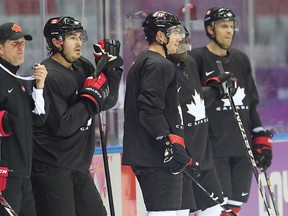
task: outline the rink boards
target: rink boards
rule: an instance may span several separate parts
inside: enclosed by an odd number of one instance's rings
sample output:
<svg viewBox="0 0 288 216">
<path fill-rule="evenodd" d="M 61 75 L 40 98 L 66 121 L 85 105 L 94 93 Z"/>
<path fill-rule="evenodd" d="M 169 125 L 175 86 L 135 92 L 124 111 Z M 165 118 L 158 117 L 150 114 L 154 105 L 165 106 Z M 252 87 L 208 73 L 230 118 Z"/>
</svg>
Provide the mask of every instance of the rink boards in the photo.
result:
<svg viewBox="0 0 288 216">
<path fill-rule="evenodd" d="M 112 146 L 108 148 L 108 156 L 113 194 L 114 208 L 117 216 L 144 216 L 146 211 L 144 206 L 140 188 L 130 168 L 126 166 L 121 166 L 121 158 L 122 146 Z M 273 147 L 273 163 L 267 172 L 270 176 L 271 184 L 279 210 L 280 216 L 288 215 L 288 154 L 287 156 L 288 148 L 288 134 L 276 135 L 273 139 L 274 146 Z M 96 148 L 91 166 L 91 173 L 97 186 L 106 207 L 109 213 L 109 204 L 106 186 L 105 176 L 101 148 Z M 254 177 L 253 176 L 253 181 L 250 195 L 248 203 L 243 206 L 242 215 L 257 216 L 267 216 L 265 208 Z M 267 189 L 265 178 L 261 175 L 264 188 Z"/>
</svg>

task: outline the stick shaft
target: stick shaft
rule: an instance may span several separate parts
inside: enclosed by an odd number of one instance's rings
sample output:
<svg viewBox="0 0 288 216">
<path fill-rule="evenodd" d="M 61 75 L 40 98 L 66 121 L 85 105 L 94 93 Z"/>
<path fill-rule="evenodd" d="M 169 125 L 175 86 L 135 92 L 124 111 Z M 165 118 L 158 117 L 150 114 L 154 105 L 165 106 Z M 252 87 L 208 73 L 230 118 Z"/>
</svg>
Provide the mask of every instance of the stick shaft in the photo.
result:
<svg viewBox="0 0 288 216">
<path fill-rule="evenodd" d="M 206 190 L 190 173 L 187 171 L 185 170 L 183 171 L 185 175 L 195 183 L 204 193 L 212 199 L 215 203 L 216 204 L 220 205 L 221 208 L 226 212 L 233 216 L 237 216 L 231 209 L 224 204 L 224 202 L 221 203 L 218 198 L 214 196 L 214 193 L 211 193 Z"/>
<path fill-rule="evenodd" d="M 271 187 L 271 182 L 269 176 L 265 170 L 263 171 L 265 176 L 265 177 L 268 188 L 269 194 L 270 194 L 270 198 L 271 198 L 274 209 L 276 216 L 280 216 L 280 215 L 277 204 L 276 203 L 275 197 Z"/>
<path fill-rule="evenodd" d="M 110 175 L 108 157 L 107 151 L 106 140 L 104 134 L 102 117 L 101 112 L 98 112 L 99 120 L 100 138 L 102 150 L 103 159 L 105 175 L 106 178 L 107 190 L 109 201 L 110 212 L 111 216 L 115 216 L 115 212 L 113 198 L 112 187 Z"/>
<path fill-rule="evenodd" d="M 247 156 L 251 165 L 252 170 L 254 175 L 261 195 L 264 202 L 265 207 L 269 216 L 273 216 L 272 211 L 269 202 L 268 202 L 266 193 L 265 193 L 263 185 L 258 172 L 256 163 L 249 143 L 248 138 L 241 119 L 240 115 L 234 102 L 233 97 L 230 92 L 230 89 L 228 89 L 228 96 L 233 112 L 236 123 L 237 123 L 241 138 L 242 138 L 243 144 L 246 151 Z M 220 73 L 224 73 L 224 71 L 223 66 L 221 61 L 216 61 Z"/>
</svg>

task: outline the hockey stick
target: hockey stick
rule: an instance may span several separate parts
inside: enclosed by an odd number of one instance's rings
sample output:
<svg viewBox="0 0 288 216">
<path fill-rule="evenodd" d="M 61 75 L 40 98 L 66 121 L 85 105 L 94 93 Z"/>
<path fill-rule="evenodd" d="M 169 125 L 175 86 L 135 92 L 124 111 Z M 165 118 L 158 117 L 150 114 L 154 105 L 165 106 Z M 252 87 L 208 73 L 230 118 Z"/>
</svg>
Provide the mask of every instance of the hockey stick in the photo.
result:
<svg viewBox="0 0 288 216">
<path fill-rule="evenodd" d="M 101 144 L 104 167 L 106 180 L 108 197 L 109 201 L 110 212 L 111 216 L 115 216 L 114 204 L 113 199 L 112 187 L 110 175 L 108 159 L 106 142 L 104 134 L 103 124 L 101 112 L 101 111 L 98 105 L 97 108 L 98 112 L 98 116 L 100 135 L 100 140 Z M 109 58 L 106 54 L 101 57 L 96 66 L 95 72 L 93 75 L 93 77 L 98 77 L 101 72 L 105 66 L 108 62 Z"/>
<path fill-rule="evenodd" d="M 0 192 L 0 202 L 3 207 L 7 212 L 10 216 L 18 216 L 18 215 L 12 208 L 6 200 L 2 195 Z"/>
<path fill-rule="evenodd" d="M 263 172 L 265 176 L 266 182 L 268 187 L 269 195 L 270 193 L 270 198 L 271 198 L 274 209 L 276 216 L 280 216 L 280 215 L 277 204 L 276 203 L 274 194 L 271 188 L 271 182 L 269 176 L 266 171 L 265 169 Z"/>
<path fill-rule="evenodd" d="M 228 86 L 228 96 L 234 115 L 235 121 L 237 122 L 239 131 L 242 138 L 243 144 L 246 151 L 247 156 L 251 165 L 260 193 L 264 202 L 265 207 L 269 216 L 273 216 L 271 208 L 269 202 L 267 201 L 267 197 L 261 180 L 258 172 L 256 163 L 249 143 L 248 138 L 243 125 L 240 115 L 237 109 L 230 91 L 230 89 Z M 222 62 L 218 60 L 216 63 L 221 74 L 225 73 L 222 64 Z"/>
<path fill-rule="evenodd" d="M 218 199 L 220 198 L 216 197 L 215 197 L 213 192 L 211 193 L 206 190 L 190 173 L 187 171 L 185 170 L 183 171 L 185 175 L 195 183 L 203 192 L 213 200 L 216 204 L 220 205 L 221 208 L 226 212 L 233 216 L 237 216 L 230 208 L 226 206 L 224 202 L 221 203 Z"/>
</svg>

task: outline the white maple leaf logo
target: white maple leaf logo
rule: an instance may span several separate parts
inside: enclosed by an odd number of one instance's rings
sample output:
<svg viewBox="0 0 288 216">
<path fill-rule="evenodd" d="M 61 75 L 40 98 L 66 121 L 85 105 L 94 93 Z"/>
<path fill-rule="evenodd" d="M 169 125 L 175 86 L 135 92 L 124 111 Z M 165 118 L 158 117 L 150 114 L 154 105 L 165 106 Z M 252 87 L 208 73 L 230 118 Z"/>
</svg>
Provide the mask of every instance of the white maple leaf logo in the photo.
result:
<svg viewBox="0 0 288 216">
<path fill-rule="evenodd" d="M 243 101 L 246 95 L 245 96 L 244 88 L 239 88 L 241 87 L 237 88 L 236 94 L 233 97 L 234 102 L 236 106 L 240 106 L 243 105 Z M 228 98 L 226 99 L 222 99 L 222 100 L 224 103 L 223 107 L 224 106 L 230 106 L 230 102 Z"/>
<path fill-rule="evenodd" d="M 199 93 L 195 90 L 195 95 L 192 95 L 193 100 L 194 98 L 194 103 L 191 99 L 191 103 L 186 105 L 188 109 L 187 113 L 195 117 L 195 121 L 198 121 L 202 119 L 206 118 L 205 106 L 204 101 L 201 97 Z"/>
<path fill-rule="evenodd" d="M 184 125 L 183 118 L 182 110 L 180 105 L 177 106 L 180 118 L 181 122 L 181 125 Z"/>
</svg>

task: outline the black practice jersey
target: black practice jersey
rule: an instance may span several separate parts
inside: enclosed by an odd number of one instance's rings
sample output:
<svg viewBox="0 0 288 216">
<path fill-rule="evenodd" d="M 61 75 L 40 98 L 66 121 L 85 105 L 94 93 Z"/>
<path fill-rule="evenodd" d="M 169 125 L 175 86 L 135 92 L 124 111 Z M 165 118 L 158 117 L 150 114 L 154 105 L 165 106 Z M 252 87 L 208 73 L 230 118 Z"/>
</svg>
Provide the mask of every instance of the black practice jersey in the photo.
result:
<svg viewBox="0 0 288 216">
<path fill-rule="evenodd" d="M 178 86 L 180 102 L 183 116 L 185 139 L 186 148 L 192 158 L 199 162 L 202 170 L 211 168 L 212 164 L 212 154 L 211 145 L 209 141 L 208 133 L 209 129 L 208 120 L 205 107 L 204 94 L 202 91 L 202 87 L 197 69 L 197 66 L 195 61 L 191 56 L 187 56 L 185 62 L 182 62 L 176 66 L 176 70 L 178 78 Z"/>
<path fill-rule="evenodd" d="M 56 166 L 84 172 L 88 172 L 89 167 L 93 156 L 95 145 L 95 124 L 94 117 L 95 113 L 92 108 L 92 103 L 80 98 L 79 94 L 83 86 L 83 81 L 94 72 L 94 68 L 90 62 L 82 58 L 73 63 L 72 69 L 67 68 L 50 58 L 42 62 L 46 67 L 48 74 L 45 86 L 51 103 L 47 121 L 43 126 L 34 128 L 34 150 L 33 159 Z"/>
<path fill-rule="evenodd" d="M 257 90 L 252 75 L 250 62 L 247 56 L 243 53 L 234 49 L 230 49 L 227 56 L 223 57 L 218 56 L 209 51 L 207 47 L 193 49 L 190 53 L 196 61 L 202 84 L 209 78 L 214 77 L 219 75 L 219 71 L 217 66 L 216 61 L 220 60 L 222 62 L 224 70 L 230 72 L 237 78 L 238 88 L 236 93 L 233 97 L 236 106 L 239 113 L 247 135 L 251 144 L 251 131 L 256 127 L 262 126 L 256 107 L 259 101 Z M 233 116 L 233 111 L 230 105 L 229 99 L 222 99 L 212 104 L 207 110 L 209 121 L 209 129 L 210 127 L 209 135 L 212 143 L 214 156 L 218 157 L 227 156 L 243 156 L 246 154 L 241 135 L 240 136 L 238 125 Z"/>
<path fill-rule="evenodd" d="M 148 51 L 137 59 L 129 71 L 127 80 L 124 109 L 125 118 L 124 125 L 123 156 L 123 164 L 132 165 L 156 167 L 163 167 L 163 162 L 165 145 L 156 140 L 156 138 L 172 133 L 183 137 L 183 126 L 181 122 L 181 112 L 177 92 L 177 79 L 174 65 L 167 59 L 158 53 L 152 51 Z"/>
<path fill-rule="evenodd" d="M 35 107 L 31 94 L 31 89 L 26 87 L 23 81 L 20 80 L 7 73 L 6 68 L 15 75 L 19 68 L 12 65 L 0 57 L 0 110 L 4 110 L 8 111 L 13 133 L 8 137 L 0 137 L 1 146 L 0 159 L 8 162 L 8 167 L 11 172 L 9 172 L 9 176 L 14 176 L 27 178 L 30 177 L 32 162 L 32 124 L 42 124 L 45 120 L 45 114 L 38 115 L 31 112 Z M 45 106 L 45 111 L 47 114 L 47 106 Z M 44 105 L 48 104 L 47 99 Z"/>
</svg>

